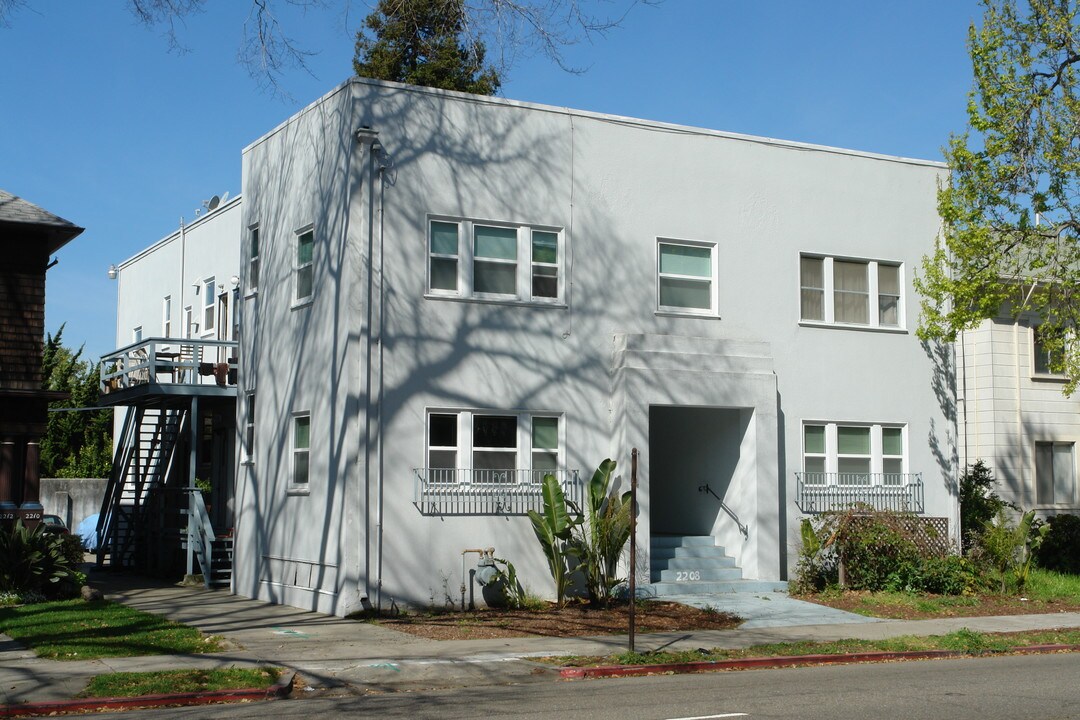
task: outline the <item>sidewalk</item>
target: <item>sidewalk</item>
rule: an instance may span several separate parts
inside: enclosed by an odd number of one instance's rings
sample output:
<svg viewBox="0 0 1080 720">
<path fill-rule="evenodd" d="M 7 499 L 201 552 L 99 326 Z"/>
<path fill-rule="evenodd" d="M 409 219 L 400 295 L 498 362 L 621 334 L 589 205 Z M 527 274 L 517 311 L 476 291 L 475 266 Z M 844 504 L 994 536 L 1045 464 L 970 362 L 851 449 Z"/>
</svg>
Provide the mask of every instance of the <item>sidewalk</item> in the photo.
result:
<svg viewBox="0 0 1080 720">
<path fill-rule="evenodd" d="M 530 662 L 526 658 L 547 655 L 602 655 L 626 649 L 626 636 L 579 638 L 513 638 L 459 641 L 431 641 L 381 627 L 237 597 L 226 592 L 159 584 L 145 578 L 101 572 L 91 579 L 111 599 L 197 627 L 206 633 L 224 636 L 236 648 L 212 655 L 180 655 L 65 662 L 41 660 L 0 635 L 0 704 L 70 699 L 81 690 L 91 676 L 110 672 L 270 664 L 295 670 L 314 687 L 350 692 L 385 691 L 546 681 L 558 678 L 556 670 Z M 757 610 L 751 608 L 755 598 L 716 596 L 711 603 L 738 612 L 757 616 L 739 629 L 638 635 L 637 650 L 712 648 L 738 648 L 765 643 L 808 640 L 875 639 L 906 635 L 941 635 L 964 627 L 987 632 L 1080 627 L 1080 613 L 907 621 L 874 621 L 777 595 L 757 598 Z"/>
</svg>

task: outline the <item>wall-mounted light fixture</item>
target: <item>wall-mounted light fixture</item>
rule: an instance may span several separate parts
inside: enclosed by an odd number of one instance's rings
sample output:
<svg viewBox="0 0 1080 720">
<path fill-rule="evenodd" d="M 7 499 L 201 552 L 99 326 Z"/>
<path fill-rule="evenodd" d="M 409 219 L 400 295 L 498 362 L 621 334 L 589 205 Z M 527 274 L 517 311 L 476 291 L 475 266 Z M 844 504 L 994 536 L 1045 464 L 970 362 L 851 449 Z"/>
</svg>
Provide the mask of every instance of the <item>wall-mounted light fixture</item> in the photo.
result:
<svg viewBox="0 0 1080 720">
<path fill-rule="evenodd" d="M 109 280 L 116 280 L 118 277 L 118 269 L 115 264 L 111 264 L 108 269 L 107 273 Z"/>
</svg>

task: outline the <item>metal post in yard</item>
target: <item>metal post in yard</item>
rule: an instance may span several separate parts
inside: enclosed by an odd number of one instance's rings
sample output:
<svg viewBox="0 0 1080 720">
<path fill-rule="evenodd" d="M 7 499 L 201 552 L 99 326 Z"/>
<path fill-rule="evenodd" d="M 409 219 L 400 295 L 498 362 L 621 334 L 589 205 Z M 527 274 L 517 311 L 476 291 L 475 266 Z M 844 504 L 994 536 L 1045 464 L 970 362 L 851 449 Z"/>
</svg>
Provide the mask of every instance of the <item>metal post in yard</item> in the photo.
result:
<svg viewBox="0 0 1080 720">
<path fill-rule="evenodd" d="M 633 448 L 631 466 L 630 551 L 629 594 L 629 652 L 633 653 L 635 649 L 636 605 L 636 530 L 637 505 L 637 484 L 638 452 L 637 448 Z"/>
</svg>

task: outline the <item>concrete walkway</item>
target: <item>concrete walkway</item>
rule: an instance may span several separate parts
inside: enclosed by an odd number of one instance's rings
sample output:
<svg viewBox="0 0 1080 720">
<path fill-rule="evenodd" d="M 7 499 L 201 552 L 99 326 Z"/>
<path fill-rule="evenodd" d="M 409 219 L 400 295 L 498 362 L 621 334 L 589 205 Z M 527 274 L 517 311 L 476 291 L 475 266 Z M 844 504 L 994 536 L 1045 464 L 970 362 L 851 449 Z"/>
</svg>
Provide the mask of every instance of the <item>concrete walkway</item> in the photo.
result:
<svg viewBox="0 0 1080 720">
<path fill-rule="evenodd" d="M 626 636 L 571 638 L 516 638 L 458 641 L 431 641 L 381 627 L 236 597 L 226 592 L 159 584 L 145 578 L 96 572 L 91 581 L 111 599 L 197 627 L 206 633 L 224 636 L 232 647 L 225 652 L 208 655 L 180 655 L 65 662 L 42 660 L 0 634 L 0 704 L 69 699 L 79 692 L 92 675 L 120 671 L 141 671 L 176 668 L 275 665 L 294 669 L 312 685 L 347 692 L 383 691 L 544 681 L 557 677 L 555 670 L 526 660 L 535 656 L 606 654 L 626 649 Z M 1080 613 L 909 621 L 874 620 L 796 600 L 779 593 L 685 597 L 686 603 L 707 605 L 749 618 L 739 629 L 638 635 L 637 650 L 743 647 L 773 642 L 943 634 L 964 627 L 988 632 L 1080 626 Z"/>
</svg>

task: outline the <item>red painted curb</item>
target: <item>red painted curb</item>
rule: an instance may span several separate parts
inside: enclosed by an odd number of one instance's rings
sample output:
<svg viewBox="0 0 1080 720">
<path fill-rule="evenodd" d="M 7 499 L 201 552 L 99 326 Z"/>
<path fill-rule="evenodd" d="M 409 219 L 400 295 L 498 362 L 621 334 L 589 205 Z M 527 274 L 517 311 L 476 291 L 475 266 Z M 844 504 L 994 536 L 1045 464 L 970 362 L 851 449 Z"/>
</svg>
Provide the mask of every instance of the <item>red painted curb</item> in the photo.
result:
<svg viewBox="0 0 1080 720">
<path fill-rule="evenodd" d="M 683 674 L 716 671 L 761 668 L 772 668 L 830 664 L 851 664 L 855 663 L 959 657 L 973 657 L 999 653 L 993 652 L 970 652 L 946 650 L 929 650 L 925 651 L 875 652 L 819 655 L 785 656 L 646 665 L 579 667 L 565 667 L 558 670 L 562 678 L 569 679 L 616 677 L 630 677 L 661 673 Z M 1068 651 L 1075 652 L 1080 651 L 1080 645 L 1034 645 L 1008 649 L 1007 653 L 1035 654 Z"/>
<path fill-rule="evenodd" d="M 264 700 L 287 697 L 292 691 L 292 675 L 283 676 L 284 683 L 280 681 L 266 688 L 256 688 L 188 693 L 150 695 L 127 698 L 91 698 L 75 700 L 42 702 L 17 705 L 0 705 L 0 718 L 10 718 L 121 709 L 144 708 L 167 706 L 191 706 L 221 703 Z"/>
</svg>

